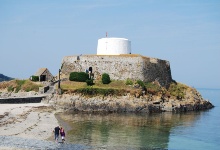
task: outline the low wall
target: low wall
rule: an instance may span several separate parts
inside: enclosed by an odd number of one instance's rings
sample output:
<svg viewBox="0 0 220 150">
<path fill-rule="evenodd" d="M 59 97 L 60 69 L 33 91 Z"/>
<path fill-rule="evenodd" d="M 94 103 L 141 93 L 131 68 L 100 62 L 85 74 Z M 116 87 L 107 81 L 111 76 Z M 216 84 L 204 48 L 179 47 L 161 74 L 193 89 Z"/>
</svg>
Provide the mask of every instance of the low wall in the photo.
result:
<svg viewBox="0 0 220 150">
<path fill-rule="evenodd" d="M 26 103 L 40 103 L 41 101 L 44 97 L 45 96 L 40 96 L 42 97 L 25 97 L 19 98 L 21 97 L 17 98 L 19 97 L 9 98 L 4 98 L 0 99 L 0 104 L 11 104 Z"/>
<path fill-rule="evenodd" d="M 42 94 L 46 93 L 49 89 L 49 86 L 45 86 L 43 87 L 39 87 L 39 93 Z"/>
</svg>

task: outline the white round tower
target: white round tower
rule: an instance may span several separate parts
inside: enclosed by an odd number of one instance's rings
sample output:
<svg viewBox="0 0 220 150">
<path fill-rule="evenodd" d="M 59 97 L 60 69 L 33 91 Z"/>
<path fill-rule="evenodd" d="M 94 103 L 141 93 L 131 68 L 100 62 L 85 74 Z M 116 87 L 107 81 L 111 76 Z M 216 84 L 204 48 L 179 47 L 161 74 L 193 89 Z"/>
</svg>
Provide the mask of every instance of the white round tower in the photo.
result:
<svg viewBox="0 0 220 150">
<path fill-rule="evenodd" d="M 127 40 L 129 39 L 121 38 L 112 38 L 114 37 L 110 38 L 106 37 L 107 38 L 102 38 L 98 40 L 97 53 L 97 55 L 115 55 L 126 54 L 130 54 L 131 52 L 131 41 Z"/>
</svg>

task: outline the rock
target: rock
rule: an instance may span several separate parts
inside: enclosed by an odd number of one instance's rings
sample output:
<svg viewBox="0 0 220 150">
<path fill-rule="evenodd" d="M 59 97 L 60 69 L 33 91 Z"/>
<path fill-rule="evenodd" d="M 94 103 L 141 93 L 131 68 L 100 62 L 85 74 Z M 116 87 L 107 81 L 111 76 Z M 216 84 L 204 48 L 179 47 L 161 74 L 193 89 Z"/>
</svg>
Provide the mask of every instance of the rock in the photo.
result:
<svg viewBox="0 0 220 150">
<path fill-rule="evenodd" d="M 163 103 L 162 107 L 162 111 L 168 111 L 169 112 L 173 110 L 173 106 L 171 102 L 165 102 L 167 103 Z"/>
<path fill-rule="evenodd" d="M 49 94 L 46 98 L 42 100 L 42 102 L 51 104 L 57 109 L 70 110 L 83 111 L 87 111 L 91 112 L 95 111 L 104 112 L 135 112 L 148 113 L 152 112 L 171 111 L 179 112 L 186 111 L 192 111 L 208 109 L 215 107 L 208 101 L 204 100 L 201 96 L 195 89 L 191 89 L 186 92 L 186 96 L 180 100 L 175 99 L 175 97 L 166 97 L 161 94 L 158 95 L 146 94 L 144 96 L 142 91 L 137 89 L 133 94 L 127 93 L 123 96 L 114 96 L 116 95 L 102 96 L 103 95 L 89 97 L 74 93 L 72 94 L 64 94 L 60 95 L 56 94 Z M 2 92 L 0 97 L 16 96 L 35 95 L 37 92 L 30 92 L 8 93 Z"/>
</svg>

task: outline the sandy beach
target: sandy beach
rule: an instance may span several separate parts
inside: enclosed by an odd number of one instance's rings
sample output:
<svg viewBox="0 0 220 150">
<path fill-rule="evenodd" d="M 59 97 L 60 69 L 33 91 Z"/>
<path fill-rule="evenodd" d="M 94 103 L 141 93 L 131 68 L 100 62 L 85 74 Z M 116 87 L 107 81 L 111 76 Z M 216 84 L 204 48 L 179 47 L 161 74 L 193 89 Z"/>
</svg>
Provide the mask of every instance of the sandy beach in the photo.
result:
<svg viewBox="0 0 220 150">
<path fill-rule="evenodd" d="M 55 112 L 53 108 L 47 104 L 39 103 L 31 103 L 27 104 L 0 104 L 0 137 L 5 138 L 11 137 L 15 138 L 24 139 L 39 140 L 48 141 L 48 138 L 52 139 L 53 134 L 52 130 L 53 132 L 54 127 L 58 125 L 58 122 L 54 115 Z M 12 147 L 4 146 L 4 142 L 3 144 L 1 140 L 1 148 L 6 149 L 14 149 L 12 145 Z"/>
<path fill-rule="evenodd" d="M 54 115 L 54 113 L 51 107 L 46 104 L 40 103 L 31 103 L 27 104 L 0 104 L 0 131 L 1 129 L 0 135 L 14 136 L 21 137 L 26 137 L 36 139 L 48 139 L 53 134 L 52 132 L 54 127 L 58 125 L 58 122 Z"/>
</svg>

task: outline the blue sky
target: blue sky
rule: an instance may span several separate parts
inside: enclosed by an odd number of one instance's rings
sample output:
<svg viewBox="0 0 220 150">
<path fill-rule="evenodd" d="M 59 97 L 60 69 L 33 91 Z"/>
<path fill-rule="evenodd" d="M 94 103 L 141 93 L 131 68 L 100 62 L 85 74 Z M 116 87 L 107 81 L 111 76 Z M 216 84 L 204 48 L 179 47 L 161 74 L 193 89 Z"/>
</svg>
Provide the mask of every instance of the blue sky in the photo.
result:
<svg viewBox="0 0 220 150">
<path fill-rule="evenodd" d="M 109 37 L 119 37 L 131 39 L 132 53 L 168 60 L 171 66 L 172 76 L 176 81 L 195 87 L 212 88 L 220 88 L 220 0 L 117 0 L 61 0 L 0 0 L 0 73 L 12 77 L 24 79 L 34 74 L 39 68 L 46 67 L 55 75 L 57 75 L 63 56 L 85 54 L 96 54 L 97 43 L 98 39 L 104 37 L 107 31 Z"/>
</svg>

